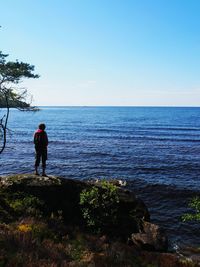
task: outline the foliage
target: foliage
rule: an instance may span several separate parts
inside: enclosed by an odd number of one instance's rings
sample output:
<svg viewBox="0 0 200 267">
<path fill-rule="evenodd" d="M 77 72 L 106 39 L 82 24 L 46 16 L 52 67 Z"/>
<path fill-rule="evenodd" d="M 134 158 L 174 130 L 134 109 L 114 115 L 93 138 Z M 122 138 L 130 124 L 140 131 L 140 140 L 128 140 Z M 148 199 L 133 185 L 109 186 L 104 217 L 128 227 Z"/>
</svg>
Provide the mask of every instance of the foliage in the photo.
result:
<svg viewBox="0 0 200 267">
<path fill-rule="evenodd" d="M 0 224 L 0 266 L 55 266 L 115 266 L 146 267 L 146 264 L 140 264 L 140 260 L 138 256 L 136 256 L 133 250 L 125 244 L 119 243 L 120 242 L 111 243 L 104 240 L 100 242 L 101 238 L 99 236 L 91 235 L 80 232 L 80 229 L 75 228 L 75 231 L 67 228 L 66 230 L 70 233 L 66 239 L 60 238 L 59 241 L 54 239 L 53 235 L 48 233 L 48 225 L 41 221 L 36 220 L 32 218 L 33 221 L 29 222 L 25 220 L 15 228 L 11 225 L 4 225 Z M 51 232 L 55 234 L 57 229 L 51 229 Z M 98 251 L 93 249 L 98 245 Z M 34 229 L 35 226 L 38 230 Z"/>
<path fill-rule="evenodd" d="M 27 63 L 17 61 L 7 61 L 8 54 L 3 54 L 0 50 L 0 108 L 7 108 L 4 114 L 0 120 L 0 153 L 2 153 L 5 147 L 7 139 L 7 126 L 9 115 L 9 111 L 10 107 L 14 107 L 21 110 L 32 111 L 37 110 L 36 108 L 31 106 L 27 101 L 27 89 L 19 87 L 19 83 L 25 78 L 38 78 L 39 76 L 33 73 L 34 71 L 34 66 Z"/>
<path fill-rule="evenodd" d="M 9 201 L 11 202 L 9 203 L 10 207 L 14 210 L 15 213 L 20 215 L 25 214 L 29 215 L 40 216 L 41 214 L 41 207 L 43 206 L 43 202 L 36 197 L 31 195 L 23 196 L 25 195 L 15 195 L 18 197 Z"/>
<path fill-rule="evenodd" d="M 97 232 L 105 231 L 106 227 L 115 223 L 119 199 L 117 188 L 116 186 L 112 184 L 107 181 L 103 180 L 99 186 L 92 186 L 91 188 L 83 190 L 80 195 L 80 203 L 82 211 L 83 217 L 85 220 L 88 227 Z"/>
<path fill-rule="evenodd" d="M 199 196 L 195 196 L 197 197 L 192 198 L 188 205 L 188 207 L 192 209 L 193 210 L 192 213 L 187 213 L 182 216 L 182 220 L 185 222 L 186 221 L 194 221 L 192 220 L 200 221 L 200 198 Z"/>
<path fill-rule="evenodd" d="M 124 266 L 136 267 L 161 266 L 169 266 L 165 264 L 160 264 L 160 258 L 152 257 L 144 254 L 140 255 L 140 252 L 133 247 L 129 246 L 123 242 L 114 240 L 107 235 L 95 235 L 84 231 L 77 226 L 67 224 L 62 218 L 62 210 L 58 210 L 54 212 L 53 219 L 49 213 L 42 213 L 40 217 L 26 211 L 28 206 L 32 206 L 36 210 L 44 209 L 41 199 L 29 194 L 28 192 L 11 191 L 0 189 L 0 208 L 4 211 L 16 214 L 7 222 L 2 223 L 0 216 L 0 266 L 27 266 L 32 267 L 39 266 L 43 267 L 52 266 L 111 266 L 119 267 Z M 104 191 L 101 187 L 94 187 L 96 192 L 101 196 L 108 189 L 107 196 L 112 195 L 116 201 L 117 188 L 109 184 L 103 182 Z M 182 266 L 199 266 L 197 265 L 192 265 L 188 263 L 181 265 Z M 172 266 L 178 266 L 176 263 Z"/>
<path fill-rule="evenodd" d="M 71 240 L 70 243 L 70 254 L 71 258 L 75 261 L 80 261 L 84 254 L 84 252 L 86 245 L 82 237 L 80 235 L 78 239 Z"/>
<path fill-rule="evenodd" d="M 44 202 L 35 196 L 32 195 L 27 193 L 21 192 L 8 192 L 4 190 L 0 190 L 0 222 L 7 222 L 15 218 L 16 219 L 20 217 L 25 215 L 30 216 L 41 217 L 43 214 L 44 209 L 45 211 L 45 206 Z"/>
</svg>

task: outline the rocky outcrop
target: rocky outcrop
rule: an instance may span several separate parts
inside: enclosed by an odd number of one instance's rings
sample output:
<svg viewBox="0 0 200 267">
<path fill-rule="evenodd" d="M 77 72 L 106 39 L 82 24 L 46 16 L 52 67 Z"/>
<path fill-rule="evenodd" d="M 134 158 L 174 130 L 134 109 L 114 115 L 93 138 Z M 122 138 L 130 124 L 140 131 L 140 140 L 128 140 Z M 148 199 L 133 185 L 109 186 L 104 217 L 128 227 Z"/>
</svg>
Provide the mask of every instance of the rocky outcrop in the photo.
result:
<svg viewBox="0 0 200 267">
<path fill-rule="evenodd" d="M 140 233 L 136 233 L 132 234 L 132 240 L 135 245 L 139 248 L 144 250 L 159 251 L 167 251 L 168 245 L 168 240 L 164 230 L 157 225 L 144 221 L 143 224 L 142 230 Z"/>
<path fill-rule="evenodd" d="M 0 183 L 0 187 L 8 192 L 24 192 L 37 197 L 45 203 L 44 208 L 45 214 L 49 214 L 54 213 L 61 211 L 65 221 L 68 223 L 77 224 L 83 223 L 79 204 L 79 195 L 82 190 L 88 186 L 86 183 L 77 180 L 67 179 L 57 177 L 53 176 L 43 177 L 30 174 L 23 174 L 21 175 L 14 175 L 2 177 Z"/>
<path fill-rule="evenodd" d="M 13 175 L 0 178 L 0 188 L 9 192 L 24 192 L 37 197 L 45 203 L 45 213 L 50 214 L 54 212 L 62 211 L 62 215 L 66 223 L 77 225 L 83 225 L 84 223 L 79 202 L 80 202 L 80 192 L 84 189 L 93 186 L 100 186 L 74 179 L 59 178 L 54 176 L 44 177 L 37 176 L 30 174 L 25 174 L 21 175 Z M 120 188 L 118 190 L 119 195 L 119 199 L 117 219 L 115 226 L 111 225 L 108 231 L 114 235 L 127 240 L 132 235 L 132 242 L 143 249 L 159 250 L 166 251 L 167 247 L 167 239 L 166 237 L 159 227 L 148 222 L 151 219 L 147 208 L 142 200 L 137 198 L 133 192 Z"/>
</svg>

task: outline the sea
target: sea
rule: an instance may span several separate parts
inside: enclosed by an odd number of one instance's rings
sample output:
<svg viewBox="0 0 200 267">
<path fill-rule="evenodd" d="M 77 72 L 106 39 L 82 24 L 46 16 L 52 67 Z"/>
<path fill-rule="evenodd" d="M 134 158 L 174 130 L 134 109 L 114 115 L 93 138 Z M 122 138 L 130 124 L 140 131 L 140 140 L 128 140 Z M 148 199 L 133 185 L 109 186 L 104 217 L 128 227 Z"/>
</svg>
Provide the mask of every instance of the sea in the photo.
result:
<svg viewBox="0 0 200 267">
<path fill-rule="evenodd" d="M 200 246 L 200 224 L 195 222 L 183 222 L 180 217 L 186 212 L 191 211 L 187 206 L 192 197 L 200 195 L 200 107 L 195 107 L 40 107 L 39 112 L 24 112 L 11 108 L 8 126 L 8 137 L 6 149 L 0 156 L 0 176 L 18 173 L 32 173 L 34 169 L 34 154 L 33 135 L 39 123 L 44 121 L 49 140 L 47 170 L 47 174 L 69 178 L 85 180 L 92 179 L 120 179 L 127 182 L 126 188 L 131 190 L 144 201 L 150 212 L 152 222 L 157 224 L 164 228 L 169 238 L 171 248 L 176 249 L 185 246 Z M 0 109 L 0 118 L 5 110 Z"/>
</svg>

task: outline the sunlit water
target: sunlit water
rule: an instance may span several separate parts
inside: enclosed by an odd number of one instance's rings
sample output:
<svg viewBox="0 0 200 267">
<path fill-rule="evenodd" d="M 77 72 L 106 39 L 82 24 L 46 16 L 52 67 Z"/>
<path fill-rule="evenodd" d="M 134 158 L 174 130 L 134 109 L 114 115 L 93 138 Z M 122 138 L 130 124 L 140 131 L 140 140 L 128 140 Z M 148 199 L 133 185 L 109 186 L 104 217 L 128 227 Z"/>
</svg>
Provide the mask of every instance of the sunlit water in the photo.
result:
<svg viewBox="0 0 200 267">
<path fill-rule="evenodd" d="M 200 163 L 199 159 L 200 151 L 200 108 L 173 108 L 139 107 L 73 107 L 53 108 L 46 107 L 35 113 L 22 112 L 15 110 L 11 110 L 9 125 L 10 131 L 6 150 L 0 156 L 0 175 L 15 173 L 29 173 L 34 171 L 34 157 L 33 134 L 39 122 L 46 122 L 49 141 L 49 155 L 47 173 L 77 179 L 106 178 L 120 178 L 128 181 L 128 187 L 136 192 L 145 202 L 151 213 L 152 221 L 162 225 L 168 233 L 172 244 L 200 244 L 200 230 L 197 224 L 191 223 L 182 223 L 179 218 L 185 210 L 189 198 L 200 193 Z"/>
</svg>

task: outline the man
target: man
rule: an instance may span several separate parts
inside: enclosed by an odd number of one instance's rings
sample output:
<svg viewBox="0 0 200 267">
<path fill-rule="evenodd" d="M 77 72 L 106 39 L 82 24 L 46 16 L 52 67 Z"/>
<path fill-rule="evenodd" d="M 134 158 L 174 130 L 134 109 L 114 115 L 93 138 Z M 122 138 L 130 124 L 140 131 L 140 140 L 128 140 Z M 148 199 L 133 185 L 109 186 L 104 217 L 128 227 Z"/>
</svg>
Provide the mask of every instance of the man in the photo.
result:
<svg viewBox="0 0 200 267">
<path fill-rule="evenodd" d="M 38 170 L 38 168 L 40 164 L 40 160 L 42 159 L 42 176 L 46 176 L 45 169 L 46 169 L 47 151 L 48 142 L 48 138 L 47 134 L 45 130 L 46 127 L 44 123 L 41 123 L 38 127 L 38 128 L 34 134 L 34 138 L 35 150 L 36 154 L 35 155 L 35 175 L 39 175 Z"/>
</svg>

